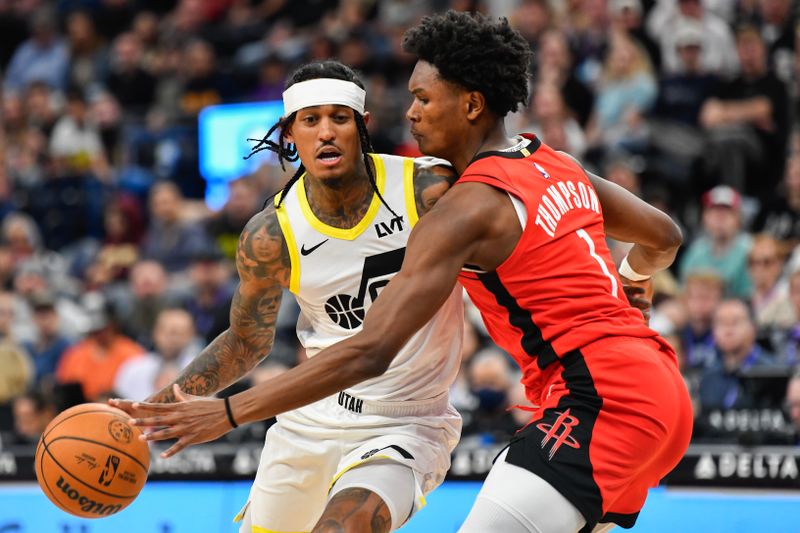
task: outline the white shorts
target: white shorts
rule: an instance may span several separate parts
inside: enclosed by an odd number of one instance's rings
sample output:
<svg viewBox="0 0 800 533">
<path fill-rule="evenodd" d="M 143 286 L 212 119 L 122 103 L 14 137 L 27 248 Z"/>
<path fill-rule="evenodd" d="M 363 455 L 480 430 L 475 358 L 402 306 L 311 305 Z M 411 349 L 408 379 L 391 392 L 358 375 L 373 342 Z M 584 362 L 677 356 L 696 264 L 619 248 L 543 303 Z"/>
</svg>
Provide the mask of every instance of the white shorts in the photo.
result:
<svg viewBox="0 0 800 533">
<path fill-rule="evenodd" d="M 240 533 L 292 532 L 310 532 L 324 510 L 335 482 L 345 472 L 373 461 L 392 461 L 409 466 L 414 474 L 414 486 L 407 489 L 414 492 L 414 508 L 404 517 L 392 517 L 393 524 L 401 525 L 417 510 L 425 504 L 425 495 L 441 484 L 450 465 L 450 455 L 460 436 L 461 424 L 460 414 L 449 404 L 447 392 L 435 398 L 421 401 L 370 402 L 357 403 L 337 395 L 279 416 L 278 422 L 269 429 L 257 474 L 247 503 L 235 519 L 243 521 Z M 393 502 L 386 502 L 390 510 L 398 508 Z"/>
</svg>

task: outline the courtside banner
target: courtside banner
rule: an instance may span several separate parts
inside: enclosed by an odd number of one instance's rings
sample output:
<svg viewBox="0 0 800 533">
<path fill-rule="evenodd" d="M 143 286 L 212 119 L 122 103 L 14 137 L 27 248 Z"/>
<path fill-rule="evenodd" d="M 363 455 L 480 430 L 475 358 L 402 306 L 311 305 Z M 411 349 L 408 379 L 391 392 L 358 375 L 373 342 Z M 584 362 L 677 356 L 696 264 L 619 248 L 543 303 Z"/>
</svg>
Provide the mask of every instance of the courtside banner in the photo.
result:
<svg viewBox="0 0 800 533">
<path fill-rule="evenodd" d="M 800 447 L 770 446 L 750 447 L 727 445 L 692 445 L 680 463 L 663 481 L 665 486 L 733 487 L 763 489 L 800 489 Z M 154 446 L 148 480 L 185 481 L 222 480 L 252 480 L 255 475 L 263 445 L 261 442 L 233 443 L 218 442 L 192 447 L 169 459 L 164 459 L 157 455 L 167 447 Z M 492 461 L 503 448 L 504 444 L 485 445 L 473 442 L 460 443 L 453 452 L 451 466 L 446 479 L 457 481 L 482 481 L 492 466 Z M 34 481 L 34 448 L 13 446 L 0 450 L 0 482 Z"/>
</svg>

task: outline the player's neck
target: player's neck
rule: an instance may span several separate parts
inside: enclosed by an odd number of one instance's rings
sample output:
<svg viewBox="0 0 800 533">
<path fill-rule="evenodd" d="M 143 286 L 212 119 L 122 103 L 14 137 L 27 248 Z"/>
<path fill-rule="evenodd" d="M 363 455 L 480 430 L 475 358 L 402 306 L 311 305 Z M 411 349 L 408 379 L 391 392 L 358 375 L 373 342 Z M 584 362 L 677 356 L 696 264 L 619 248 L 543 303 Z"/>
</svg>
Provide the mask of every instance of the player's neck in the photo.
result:
<svg viewBox="0 0 800 533">
<path fill-rule="evenodd" d="M 339 178 L 322 180 L 307 174 L 304 183 L 309 205 L 315 216 L 321 221 L 331 226 L 348 229 L 357 225 L 366 213 L 374 195 L 374 191 L 364 166 L 360 165 L 357 173 Z"/>
<path fill-rule="evenodd" d="M 479 154 L 483 152 L 502 150 L 510 147 L 518 143 L 518 139 L 509 136 L 505 129 L 503 120 L 492 120 L 489 124 L 482 127 L 479 125 L 475 127 L 473 131 L 468 132 L 464 141 L 458 151 L 458 154 L 450 160 L 459 175 L 461 175 L 472 160 Z"/>
</svg>

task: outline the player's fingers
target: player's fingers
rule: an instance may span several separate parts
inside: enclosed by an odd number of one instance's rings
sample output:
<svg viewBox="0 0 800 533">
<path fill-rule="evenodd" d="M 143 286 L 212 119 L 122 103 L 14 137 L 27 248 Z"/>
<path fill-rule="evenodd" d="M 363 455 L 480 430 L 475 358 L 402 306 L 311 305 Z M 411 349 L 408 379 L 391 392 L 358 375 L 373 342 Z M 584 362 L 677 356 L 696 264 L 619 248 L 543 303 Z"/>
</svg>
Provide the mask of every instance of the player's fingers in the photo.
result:
<svg viewBox="0 0 800 533">
<path fill-rule="evenodd" d="M 165 412 L 174 411 L 178 408 L 178 404 L 172 403 L 156 403 L 139 401 L 132 403 L 132 408 L 142 410 L 153 412 Z"/>
<path fill-rule="evenodd" d="M 178 437 L 178 431 L 173 427 L 166 427 L 161 429 L 144 434 L 139 436 L 139 440 L 146 441 L 159 441 L 164 440 L 173 439 Z"/>
<path fill-rule="evenodd" d="M 158 427 L 171 425 L 174 421 L 174 419 L 170 417 L 162 416 L 150 416 L 152 417 L 134 418 L 130 419 L 129 422 L 131 425 L 143 427 Z"/>
<path fill-rule="evenodd" d="M 132 406 L 134 402 L 130 400 L 119 399 L 115 398 L 110 398 L 112 399 L 108 399 L 108 404 L 114 407 L 122 410 L 128 413 L 132 411 L 133 407 Z"/>
<path fill-rule="evenodd" d="M 187 437 L 183 437 L 180 439 L 168 449 L 160 454 L 162 458 L 168 458 L 178 453 L 190 444 L 189 443 Z"/>
<path fill-rule="evenodd" d="M 643 294 L 645 293 L 645 289 L 643 287 L 639 286 L 627 285 L 623 285 L 623 289 L 626 294 L 626 295 L 630 296 L 632 295 Z"/>
</svg>

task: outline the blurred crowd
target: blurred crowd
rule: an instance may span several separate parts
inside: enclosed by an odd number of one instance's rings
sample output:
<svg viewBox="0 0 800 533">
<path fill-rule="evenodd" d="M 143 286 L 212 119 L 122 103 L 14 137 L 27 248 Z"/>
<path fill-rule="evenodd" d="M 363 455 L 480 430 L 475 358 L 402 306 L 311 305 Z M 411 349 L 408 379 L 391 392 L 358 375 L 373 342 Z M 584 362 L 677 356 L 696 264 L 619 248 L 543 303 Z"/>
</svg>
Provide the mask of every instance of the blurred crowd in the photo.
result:
<svg viewBox="0 0 800 533">
<path fill-rule="evenodd" d="M 451 8 L 507 17 L 534 49 L 530 104 L 507 119 L 508 130 L 534 132 L 552 147 L 572 153 L 589 168 L 669 213 L 683 227 L 685 244 L 672 270 L 656 275 L 652 324 L 676 349 L 697 410 L 696 440 L 734 442 L 789 443 L 800 443 L 800 134 L 796 122 L 800 93 L 800 8 L 790 0 L 0 0 L 0 78 L 3 91 L 0 142 L 0 434 L 4 442 L 32 444 L 56 412 L 82 401 L 100 401 L 111 395 L 142 399 L 163 386 L 228 325 L 228 309 L 237 282 L 233 259 L 240 230 L 288 175 L 267 162 L 244 176 L 231 176 L 226 204 L 215 212 L 203 202 L 206 184 L 198 169 L 197 116 L 204 107 L 215 104 L 279 99 L 287 76 L 300 63 L 334 57 L 360 70 L 367 86 L 370 134 L 377 152 L 417 155 L 403 115 L 410 100 L 405 85 L 415 61 L 401 50 L 402 32 L 426 14 Z M 528 421 L 529 409 L 511 358 L 491 344 L 474 309 L 468 310 L 462 367 L 451 397 L 464 416 L 464 438 L 499 443 Z M 244 381 L 225 393 L 262 382 L 305 359 L 293 332 L 298 310 L 289 296 L 281 309 L 274 352 Z M 608 242 L 617 262 L 626 254 L 626 243 Z M 752 420 L 773 420 L 768 432 Z"/>
</svg>

